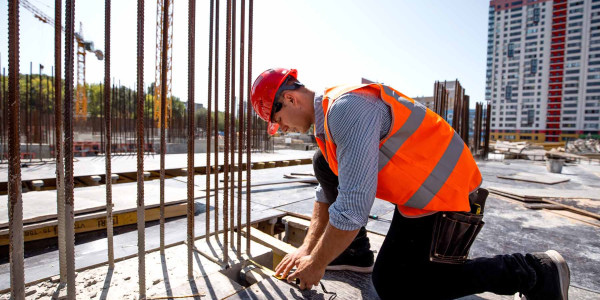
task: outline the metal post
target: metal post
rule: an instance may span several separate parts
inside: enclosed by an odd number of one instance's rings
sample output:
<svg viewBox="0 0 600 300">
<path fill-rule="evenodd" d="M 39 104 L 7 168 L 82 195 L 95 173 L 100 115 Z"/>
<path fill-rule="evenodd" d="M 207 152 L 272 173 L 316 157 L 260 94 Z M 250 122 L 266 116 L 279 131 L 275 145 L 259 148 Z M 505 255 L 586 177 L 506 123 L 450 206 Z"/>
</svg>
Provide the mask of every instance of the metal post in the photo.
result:
<svg viewBox="0 0 600 300">
<path fill-rule="evenodd" d="M 74 75 L 74 32 L 75 4 L 75 0 L 67 0 L 65 14 L 65 83 L 64 118 L 65 150 L 65 210 L 66 218 L 65 227 L 66 249 L 67 271 L 67 297 L 74 300 L 76 295 L 75 276 L 74 221 L 74 197 L 73 190 L 74 186 L 73 153 L 73 97 Z"/>
<path fill-rule="evenodd" d="M 20 53 L 19 44 L 19 0 L 9 0 L 8 16 L 9 22 L 9 42 L 9 100 L 8 104 L 9 112 L 9 119 L 8 123 L 9 131 L 9 154 L 8 173 L 10 179 L 8 183 L 9 238 L 10 274 L 11 297 L 15 299 L 25 299 L 24 276 L 24 247 L 23 224 L 23 208 L 21 190 L 20 145 L 19 119 L 20 115 L 19 82 L 19 57 Z"/>
<path fill-rule="evenodd" d="M 57 211 L 58 221 L 58 238 L 59 258 L 60 282 L 65 283 L 67 279 L 66 254 L 65 217 L 65 194 L 64 153 L 62 99 L 62 83 L 60 74 L 62 70 L 61 51 L 62 53 L 62 33 L 61 22 L 55 21 L 55 51 L 54 55 L 55 61 L 54 94 L 55 126 L 55 144 L 56 166 Z M 62 20 L 62 0 L 55 0 L 55 20 Z"/>
<path fill-rule="evenodd" d="M 106 171 L 105 175 L 106 199 L 106 221 L 108 256 L 109 268 L 114 268 L 113 232 L 112 201 L 112 186 L 111 141 L 110 143 L 112 126 L 111 125 L 111 100 L 108 88 L 110 81 L 110 67 L 111 41 L 110 37 L 111 21 L 111 0 L 105 0 L 105 67 L 105 75 L 104 79 L 105 87 L 104 99 L 105 107 L 105 133 L 107 142 L 105 152 L 105 163 Z"/>
<path fill-rule="evenodd" d="M 164 202 L 165 160 L 166 147 L 165 130 L 166 107 L 167 83 L 167 53 L 168 41 L 169 19 L 169 0 L 164 0 L 163 21 L 162 51 L 161 68 L 161 100 L 160 123 L 161 144 L 160 157 L 160 251 L 161 255 L 164 255 L 164 247 L 165 240 L 164 235 L 165 231 L 164 226 L 165 221 Z"/>
<path fill-rule="evenodd" d="M 189 16 L 188 21 L 188 105 L 188 121 L 187 125 L 188 133 L 188 154 L 187 177 L 187 246 L 188 278 L 193 278 L 193 259 L 194 237 L 194 150 L 195 130 L 194 126 L 195 104 L 194 86 L 195 82 L 195 24 L 196 0 L 190 0 L 188 12 Z"/>
<path fill-rule="evenodd" d="M 138 247 L 138 274 L 139 298 L 144 300 L 146 291 L 145 278 L 145 215 L 144 192 L 144 164 L 143 160 L 144 152 L 144 108 L 145 102 L 143 77 L 144 55 L 144 0 L 138 0 L 137 5 L 137 206 L 136 215 L 137 219 Z"/>
</svg>

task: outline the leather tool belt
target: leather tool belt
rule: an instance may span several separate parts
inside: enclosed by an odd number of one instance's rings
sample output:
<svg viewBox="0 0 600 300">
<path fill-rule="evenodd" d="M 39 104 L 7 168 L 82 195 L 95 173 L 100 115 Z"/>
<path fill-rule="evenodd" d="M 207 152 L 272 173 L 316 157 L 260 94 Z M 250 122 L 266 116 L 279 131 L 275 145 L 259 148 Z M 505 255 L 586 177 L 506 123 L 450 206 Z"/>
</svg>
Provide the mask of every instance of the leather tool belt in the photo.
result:
<svg viewBox="0 0 600 300">
<path fill-rule="evenodd" d="M 430 255 L 430 261 L 442 263 L 459 264 L 464 263 L 467 259 L 470 248 L 479 232 L 485 223 L 482 219 L 486 199 L 489 193 L 486 189 L 480 188 L 469 196 L 471 208 L 471 212 L 441 212 L 437 213 L 434 225 Z"/>
</svg>

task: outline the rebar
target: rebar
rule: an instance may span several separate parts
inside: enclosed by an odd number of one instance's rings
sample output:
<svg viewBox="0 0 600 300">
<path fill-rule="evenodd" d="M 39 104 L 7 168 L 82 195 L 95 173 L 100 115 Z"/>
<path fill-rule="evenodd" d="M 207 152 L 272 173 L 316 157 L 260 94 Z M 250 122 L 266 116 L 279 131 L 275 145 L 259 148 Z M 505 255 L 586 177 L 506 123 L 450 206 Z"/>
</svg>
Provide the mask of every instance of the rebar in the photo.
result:
<svg viewBox="0 0 600 300">
<path fill-rule="evenodd" d="M 164 255 L 165 243 L 164 231 L 165 231 L 164 225 L 165 221 L 164 201 L 165 177 L 165 156 L 166 150 L 165 127 L 166 108 L 167 84 L 167 57 L 168 51 L 164 50 L 168 47 L 169 14 L 169 0 L 164 0 L 163 19 L 162 53 L 161 66 L 161 91 L 160 132 L 161 147 L 160 152 L 160 251 L 161 255 Z"/>
<path fill-rule="evenodd" d="M 251 181 L 251 139 L 252 131 L 251 133 L 252 121 L 252 109 L 250 104 L 248 102 L 247 106 L 246 145 L 247 156 L 246 163 L 246 235 L 246 253 L 250 254 L 250 238 L 251 234 L 250 203 Z M 247 87 L 247 94 L 249 98 L 251 94 L 252 66 L 252 53 L 253 31 L 253 0 L 249 0 L 249 9 L 248 32 L 248 73 L 247 78 L 248 82 Z"/>
<path fill-rule="evenodd" d="M 137 95 L 137 186 L 137 206 L 136 215 L 137 219 L 138 247 L 138 279 L 139 299 L 144 299 L 146 290 L 145 279 L 145 214 L 144 191 L 144 119 L 144 107 L 145 103 L 143 79 L 144 53 L 144 0 L 138 0 L 137 5 Z"/>
<path fill-rule="evenodd" d="M 205 236 L 207 240 L 211 237 L 210 227 L 210 195 L 211 191 L 210 178 L 212 166 L 210 161 L 211 155 L 211 144 L 212 134 L 211 130 L 212 88 L 212 76 L 213 72 L 212 68 L 213 58 L 213 50 L 214 46 L 213 41 L 214 5 L 214 0 L 210 0 L 210 14 L 209 37 L 209 51 L 208 74 L 208 93 L 207 97 L 208 101 L 207 106 L 206 133 L 206 166 L 205 170 L 206 178 L 206 196 L 205 194 L 206 203 Z"/>
<path fill-rule="evenodd" d="M 234 194 L 235 188 L 235 177 L 233 172 L 235 171 L 235 98 L 235 63 L 236 53 L 235 49 L 236 45 L 235 41 L 236 39 L 236 1 L 232 0 L 231 15 L 231 55 L 231 76 L 230 74 L 231 86 L 230 121 L 230 156 L 230 166 L 229 170 L 231 183 L 230 188 L 230 243 L 232 248 L 235 243 L 234 229 L 235 227 L 235 214 L 234 216 L 235 208 L 235 198 Z"/>
<path fill-rule="evenodd" d="M 228 256 L 229 242 L 228 238 L 229 228 L 229 184 L 229 138 L 230 134 L 229 129 L 229 117 L 230 119 L 229 107 L 231 98 L 230 90 L 231 76 L 231 22 L 231 0 L 227 0 L 226 15 L 227 16 L 226 23 L 226 48 L 225 55 L 226 53 L 225 74 L 225 93 L 224 132 L 225 135 L 224 140 L 224 191 L 223 195 L 224 233 L 223 239 L 224 259 L 225 264 L 229 263 Z"/>
<path fill-rule="evenodd" d="M 38 90 L 38 108 L 41 110 L 38 110 L 38 115 L 37 122 L 39 126 L 38 127 L 38 143 L 39 149 L 38 147 L 40 161 L 42 161 L 42 134 L 43 114 L 44 108 L 42 96 L 42 69 L 43 67 L 40 63 L 39 68 L 39 72 L 38 79 L 39 77 Z"/>
<path fill-rule="evenodd" d="M 104 99 L 105 119 L 105 133 L 107 142 L 105 152 L 105 166 L 106 170 L 105 175 L 106 201 L 106 219 L 107 241 L 108 256 L 109 268 L 114 268 L 113 232 L 112 201 L 112 192 L 111 147 L 111 131 L 112 127 L 111 120 L 111 107 L 112 109 L 110 94 L 107 88 L 110 82 L 111 42 L 110 36 L 111 28 L 111 0 L 105 0 L 105 57 L 104 61 L 105 73 L 104 81 L 105 87 Z"/>
<path fill-rule="evenodd" d="M 242 211 L 242 189 L 243 157 L 244 120 L 244 58 L 245 36 L 245 0 L 241 0 L 240 32 L 240 54 L 239 58 L 240 60 L 239 98 L 238 127 L 238 165 L 237 172 L 238 170 L 237 201 L 237 231 L 238 231 L 236 244 L 237 254 L 239 257 L 241 254 L 241 240 L 242 218 L 241 219 Z M 248 218 L 247 222 L 251 221 Z"/>
<path fill-rule="evenodd" d="M 60 283 L 65 283 L 67 278 L 66 253 L 65 216 L 65 191 L 64 187 L 65 183 L 64 175 L 64 151 L 63 136 L 62 88 L 61 76 L 62 66 L 61 56 L 62 48 L 62 29 L 61 22 L 55 22 L 55 51 L 54 55 L 55 63 L 54 92 L 55 128 L 55 141 L 56 169 L 57 208 L 57 222 L 59 257 Z M 62 0 L 55 0 L 55 20 L 62 20 Z"/>
<path fill-rule="evenodd" d="M 491 103 L 488 102 L 486 109 L 486 117 L 485 130 L 484 147 L 483 158 L 487 160 L 488 159 L 489 151 L 489 146 L 491 127 Z"/>
<path fill-rule="evenodd" d="M 187 177 L 187 247 L 188 278 L 193 278 L 193 264 L 194 232 L 194 145 L 195 129 L 194 125 L 195 105 L 194 85 L 195 81 L 195 24 L 196 0 L 189 0 L 188 19 L 188 105 L 188 154 Z"/>
<path fill-rule="evenodd" d="M 218 122 L 219 116 L 218 107 L 219 99 L 218 95 L 219 87 L 218 81 L 219 77 L 219 26 L 220 4 L 220 0 L 216 0 L 215 15 L 215 68 L 215 94 L 214 101 L 215 107 L 214 114 L 215 122 L 214 127 L 215 139 L 214 152 L 215 150 L 214 159 L 215 168 L 214 179 L 214 227 L 215 237 L 219 240 L 219 203 L 218 199 L 219 193 L 219 159 L 218 155 L 219 149 L 219 137 Z"/>
<path fill-rule="evenodd" d="M 75 299 L 76 292 L 75 279 L 74 223 L 74 197 L 73 190 L 74 186 L 73 153 L 73 105 L 74 67 L 74 32 L 75 4 L 75 0 L 67 0 L 65 14 L 65 94 L 63 115 L 64 113 L 65 157 L 65 210 L 66 218 L 65 227 L 66 249 L 67 273 L 67 299 Z"/>
<path fill-rule="evenodd" d="M 8 15 L 9 22 L 8 26 L 9 34 L 9 60 L 8 64 L 9 68 L 9 125 L 9 155 L 8 170 L 10 178 L 8 182 L 8 188 L 9 248 L 11 297 L 15 299 L 25 299 L 24 276 L 24 247 L 23 224 L 23 207 L 21 189 L 20 148 L 20 136 L 19 125 L 20 109 L 19 86 L 19 58 L 20 54 L 19 43 L 19 0 L 9 0 Z"/>
</svg>

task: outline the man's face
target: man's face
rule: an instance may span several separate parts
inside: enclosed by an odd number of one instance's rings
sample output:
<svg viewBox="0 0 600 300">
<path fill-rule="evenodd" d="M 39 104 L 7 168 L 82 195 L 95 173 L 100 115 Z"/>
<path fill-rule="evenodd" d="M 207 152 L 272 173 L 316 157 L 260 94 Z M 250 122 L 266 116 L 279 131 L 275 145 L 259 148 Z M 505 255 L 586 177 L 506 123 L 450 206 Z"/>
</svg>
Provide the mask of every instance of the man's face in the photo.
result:
<svg viewBox="0 0 600 300">
<path fill-rule="evenodd" d="M 294 132 L 303 133 L 309 131 L 311 124 L 311 119 L 308 112 L 304 106 L 302 101 L 298 101 L 302 95 L 294 91 L 286 91 L 283 96 L 278 100 L 281 102 L 282 106 L 280 110 L 274 114 L 272 121 L 280 125 L 280 129 L 284 132 Z"/>
</svg>

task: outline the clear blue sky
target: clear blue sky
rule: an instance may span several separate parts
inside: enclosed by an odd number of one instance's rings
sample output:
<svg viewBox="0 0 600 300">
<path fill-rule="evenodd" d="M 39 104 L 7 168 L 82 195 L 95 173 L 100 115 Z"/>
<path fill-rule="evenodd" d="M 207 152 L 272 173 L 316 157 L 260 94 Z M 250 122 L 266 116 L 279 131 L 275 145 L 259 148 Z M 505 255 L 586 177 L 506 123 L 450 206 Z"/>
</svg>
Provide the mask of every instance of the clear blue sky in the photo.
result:
<svg viewBox="0 0 600 300">
<path fill-rule="evenodd" d="M 254 17 L 254 38 L 253 77 L 269 67 L 298 68 L 300 80 L 316 91 L 339 83 L 359 83 L 362 77 L 386 83 L 410 96 L 432 96 L 434 80 L 459 80 L 473 101 L 484 101 L 488 0 L 435 0 L 323 1 L 255 0 Z M 113 0 L 112 5 L 112 57 L 111 76 L 124 85 L 134 87 L 136 80 L 136 0 Z M 35 74 L 40 63 L 46 66 L 43 72 L 49 74 L 53 64 L 54 32 L 52 27 L 39 21 L 27 10 L 21 8 L 21 72 L 29 72 L 29 61 L 33 62 Z M 187 102 L 187 1 L 175 0 L 174 25 L 173 94 Z M 196 102 L 206 104 L 208 52 L 208 11 L 210 1 L 197 1 L 196 54 Z M 76 4 L 76 32 L 82 21 L 85 38 L 94 41 L 96 48 L 104 50 L 104 0 L 79 0 Z M 145 59 L 144 80 L 146 86 L 154 80 L 156 2 L 151 0 L 146 0 L 145 13 Z M 7 66 L 7 0 L 0 0 L 0 56 L 3 68 Z M 88 54 L 87 82 L 102 82 L 105 63 Z M 54 17 L 54 0 L 29 0 L 48 15 Z M 225 50 L 225 17 L 221 16 L 221 49 Z M 224 75 L 225 56 L 220 54 L 220 75 Z M 220 10 L 225 11 L 226 2 L 222 0 Z"/>
</svg>

